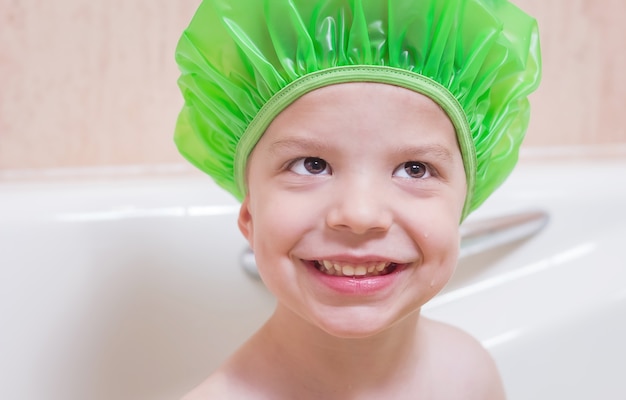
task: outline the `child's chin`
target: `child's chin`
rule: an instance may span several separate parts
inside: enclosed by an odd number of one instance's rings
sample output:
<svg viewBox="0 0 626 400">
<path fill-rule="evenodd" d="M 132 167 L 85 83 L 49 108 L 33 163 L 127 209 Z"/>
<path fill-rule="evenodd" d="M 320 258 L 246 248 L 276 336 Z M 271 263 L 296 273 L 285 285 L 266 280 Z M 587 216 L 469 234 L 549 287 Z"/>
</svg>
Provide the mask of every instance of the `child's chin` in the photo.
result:
<svg viewBox="0 0 626 400">
<path fill-rule="evenodd" d="M 397 324 L 398 320 L 406 320 L 405 316 L 401 318 L 393 318 L 393 316 L 386 316 L 378 310 L 375 312 L 372 310 L 353 310 L 347 309 L 345 313 L 338 313 L 331 316 L 327 315 L 323 317 L 323 320 L 317 322 L 317 326 L 328 335 L 340 339 L 364 339 L 371 338 L 384 333 Z M 420 310 L 416 310 L 413 314 L 418 314 Z"/>
</svg>

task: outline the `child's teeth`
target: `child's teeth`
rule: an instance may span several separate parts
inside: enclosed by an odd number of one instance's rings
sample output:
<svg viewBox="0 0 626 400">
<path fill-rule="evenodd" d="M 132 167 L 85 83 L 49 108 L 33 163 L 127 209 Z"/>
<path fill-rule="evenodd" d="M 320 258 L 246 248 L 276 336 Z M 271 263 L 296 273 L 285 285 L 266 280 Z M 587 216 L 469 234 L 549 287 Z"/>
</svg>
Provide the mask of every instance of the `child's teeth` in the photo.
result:
<svg viewBox="0 0 626 400">
<path fill-rule="evenodd" d="M 367 271 L 366 267 L 362 266 L 356 266 L 358 267 L 354 268 L 354 275 L 357 276 L 365 276 L 367 273 Z"/>
<path fill-rule="evenodd" d="M 348 276 L 354 276 L 355 274 L 355 269 L 353 266 L 349 265 L 345 265 L 344 267 L 343 265 L 342 271 L 343 275 Z"/>
<path fill-rule="evenodd" d="M 321 271 L 329 275 L 338 276 L 345 276 L 350 277 L 354 276 L 361 277 L 368 275 L 374 276 L 378 276 L 384 271 L 388 264 L 384 262 L 376 264 L 359 265 L 341 264 L 326 260 L 320 260 L 319 265 Z"/>
</svg>

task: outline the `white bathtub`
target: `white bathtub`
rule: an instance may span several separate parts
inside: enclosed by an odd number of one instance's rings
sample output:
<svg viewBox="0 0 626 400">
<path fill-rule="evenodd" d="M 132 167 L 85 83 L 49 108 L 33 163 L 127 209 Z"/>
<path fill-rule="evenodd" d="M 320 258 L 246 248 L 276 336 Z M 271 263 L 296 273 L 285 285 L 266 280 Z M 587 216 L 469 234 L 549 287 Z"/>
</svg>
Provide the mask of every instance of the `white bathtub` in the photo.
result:
<svg viewBox="0 0 626 400">
<path fill-rule="evenodd" d="M 50 171 L 41 175 L 5 172 L 0 188 L 0 398 L 16 400 L 108 400 L 175 399 L 201 380 L 270 315 L 274 301 L 262 285 L 242 268 L 246 246 L 235 225 L 237 204 L 201 174 L 169 167 L 149 171 L 125 168 L 104 170 Z M 492 353 L 499 365 L 510 400 L 571 399 L 626 399 L 626 256 L 626 160 L 598 162 L 522 163 L 509 181 L 467 223 L 526 210 L 545 210 L 551 217 L 546 227 L 533 236 L 464 257 L 448 287 L 423 309 L 426 315 L 458 325 L 478 337 Z"/>
</svg>

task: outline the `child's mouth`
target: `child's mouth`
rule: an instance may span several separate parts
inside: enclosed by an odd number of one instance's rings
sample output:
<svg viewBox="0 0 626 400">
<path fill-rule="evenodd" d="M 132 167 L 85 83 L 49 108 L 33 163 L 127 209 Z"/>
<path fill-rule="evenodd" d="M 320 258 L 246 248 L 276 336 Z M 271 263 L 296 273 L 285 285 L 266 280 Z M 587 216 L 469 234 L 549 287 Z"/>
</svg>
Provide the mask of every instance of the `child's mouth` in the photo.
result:
<svg viewBox="0 0 626 400">
<path fill-rule="evenodd" d="M 359 278 L 363 278 L 387 275 L 395 271 L 399 264 L 388 262 L 374 262 L 362 264 L 349 264 L 326 260 L 316 260 L 312 262 L 317 270 L 327 275 L 343 277 Z"/>
</svg>

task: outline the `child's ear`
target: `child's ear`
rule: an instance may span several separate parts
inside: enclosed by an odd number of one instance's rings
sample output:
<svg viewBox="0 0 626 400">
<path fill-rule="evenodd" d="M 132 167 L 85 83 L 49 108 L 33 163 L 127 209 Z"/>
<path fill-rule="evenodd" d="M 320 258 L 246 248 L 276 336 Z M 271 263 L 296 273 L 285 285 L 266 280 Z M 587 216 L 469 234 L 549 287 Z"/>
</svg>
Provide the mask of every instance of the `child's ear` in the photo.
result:
<svg viewBox="0 0 626 400">
<path fill-rule="evenodd" d="M 241 205 L 239 213 L 238 222 L 238 226 L 240 230 L 243 235 L 248 241 L 251 248 L 253 249 L 253 222 L 249 207 L 249 195 L 246 195 Z"/>
</svg>

